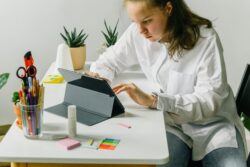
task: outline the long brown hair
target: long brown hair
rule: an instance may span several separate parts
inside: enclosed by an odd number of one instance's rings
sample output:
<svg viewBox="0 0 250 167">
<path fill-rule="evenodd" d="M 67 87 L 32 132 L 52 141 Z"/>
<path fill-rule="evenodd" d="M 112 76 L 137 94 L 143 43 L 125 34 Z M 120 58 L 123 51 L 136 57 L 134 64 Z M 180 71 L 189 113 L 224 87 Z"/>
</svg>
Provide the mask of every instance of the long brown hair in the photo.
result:
<svg viewBox="0 0 250 167">
<path fill-rule="evenodd" d="M 168 50 L 171 58 L 177 51 L 180 56 L 183 49 L 189 50 L 193 48 L 200 37 L 200 29 L 199 29 L 201 25 L 205 25 L 208 29 L 212 27 L 212 22 L 209 20 L 198 15 L 191 11 L 184 1 L 185 0 L 124 0 L 124 4 L 128 1 L 139 1 L 145 3 L 146 7 L 152 8 L 153 7 L 157 7 L 163 10 L 168 2 L 172 2 L 171 3 L 173 7 L 172 11 L 168 17 L 168 21 L 166 29 L 167 29 L 168 33 L 168 37 L 170 41 L 170 44 Z"/>
</svg>

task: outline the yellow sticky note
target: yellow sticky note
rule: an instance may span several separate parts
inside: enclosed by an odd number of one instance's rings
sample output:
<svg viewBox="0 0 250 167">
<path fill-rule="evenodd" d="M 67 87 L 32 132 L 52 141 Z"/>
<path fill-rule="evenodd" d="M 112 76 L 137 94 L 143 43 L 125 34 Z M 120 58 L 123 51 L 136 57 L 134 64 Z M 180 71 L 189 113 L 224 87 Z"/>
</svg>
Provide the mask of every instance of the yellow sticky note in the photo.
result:
<svg viewBox="0 0 250 167">
<path fill-rule="evenodd" d="M 43 81 L 43 83 L 52 84 L 63 83 L 64 80 L 63 76 L 59 75 L 47 75 Z"/>
</svg>

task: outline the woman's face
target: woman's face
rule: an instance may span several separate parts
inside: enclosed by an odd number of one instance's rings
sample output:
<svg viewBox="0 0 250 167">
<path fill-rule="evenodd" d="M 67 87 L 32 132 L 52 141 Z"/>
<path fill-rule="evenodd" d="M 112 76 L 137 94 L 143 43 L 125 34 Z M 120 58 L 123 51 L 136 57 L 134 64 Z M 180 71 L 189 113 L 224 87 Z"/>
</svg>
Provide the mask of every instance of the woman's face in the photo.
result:
<svg viewBox="0 0 250 167">
<path fill-rule="evenodd" d="M 150 40 L 151 41 L 158 41 L 162 39 L 164 36 L 164 39 L 166 35 L 167 17 L 169 15 L 168 10 L 169 10 L 167 7 L 163 10 L 159 8 L 147 8 L 143 1 L 138 1 L 136 2 L 128 1 L 127 0 L 126 5 L 127 11 L 129 16 L 132 20 L 132 21 L 136 23 L 137 26 L 139 31 L 145 38 Z"/>
</svg>

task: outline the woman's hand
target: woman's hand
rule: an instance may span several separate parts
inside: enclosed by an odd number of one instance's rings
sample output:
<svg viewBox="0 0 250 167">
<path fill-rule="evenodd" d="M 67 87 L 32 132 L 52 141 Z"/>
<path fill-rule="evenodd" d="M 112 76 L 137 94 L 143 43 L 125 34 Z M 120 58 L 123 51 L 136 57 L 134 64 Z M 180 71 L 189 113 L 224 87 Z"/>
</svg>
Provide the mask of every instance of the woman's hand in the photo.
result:
<svg viewBox="0 0 250 167">
<path fill-rule="evenodd" d="M 96 78 L 100 78 L 100 75 L 98 73 L 87 71 L 88 72 L 84 72 L 83 74 L 89 76 Z"/>
<path fill-rule="evenodd" d="M 107 81 L 109 85 L 111 83 L 108 79 L 101 77 L 98 73 L 87 71 L 89 72 L 84 72 L 84 75 L 90 76 L 90 77 L 102 79 Z"/>
<path fill-rule="evenodd" d="M 148 94 L 144 92 L 140 89 L 133 83 L 122 83 L 117 85 L 112 88 L 115 93 L 118 94 L 124 91 L 126 91 L 126 92 L 130 97 L 131 98 L 137 103 L 141 105 L 149 107 L 152 106 L 153 102 L 154 102 L 154 98 L 153 96 Z"/>
</svg>

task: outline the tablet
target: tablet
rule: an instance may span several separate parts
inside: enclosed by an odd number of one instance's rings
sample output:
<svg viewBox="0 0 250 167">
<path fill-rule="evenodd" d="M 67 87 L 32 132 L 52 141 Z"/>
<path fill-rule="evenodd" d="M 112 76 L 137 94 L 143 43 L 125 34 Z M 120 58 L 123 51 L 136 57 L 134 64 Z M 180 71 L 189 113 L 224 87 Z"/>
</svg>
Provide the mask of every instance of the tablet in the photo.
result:
<svg viewBox="0 0 250 167">
<path fill-rule="evenodd" d="M 85 74 L 60 68 L 57 69 L 64 78 L 66 82 L 74 83 L 74 84 L 91 90 L 107 94 L 114 96 L 115 96 L 115 94 L 110 86 L 106 80 L 100 78 L 96 78 Z M 80 79 L 82 80 L 79 80 Z"/>
<path fill-rule="evenodd" d="M 93 125 L 118 115 L 124 113 L 124 108 L 122 104 L 109 85 L 106 80 L 93 77 L 64 69 L 58 68 L 59 71 L 63 76 L 67 82 L 65 94 L 63 103 L 44 109 L 47 111 L 60 116 L 67 117 L 67 107 L 70 105 L 76 105 L 77 111 L 77 121 L 84 124 L 89 125 Z"/>
</svg>

